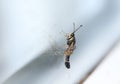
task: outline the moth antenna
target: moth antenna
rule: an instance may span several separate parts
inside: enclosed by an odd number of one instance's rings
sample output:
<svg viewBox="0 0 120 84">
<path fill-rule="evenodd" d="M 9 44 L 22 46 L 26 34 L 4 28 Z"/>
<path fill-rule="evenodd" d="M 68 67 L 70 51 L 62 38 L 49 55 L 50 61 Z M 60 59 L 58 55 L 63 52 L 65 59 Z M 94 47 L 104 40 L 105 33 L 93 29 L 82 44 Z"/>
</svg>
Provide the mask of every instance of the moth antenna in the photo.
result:
<svg viewBox="0 0 120 84">
<path fill-rule="evenodd" d="M 75 22 L 73 22 L 73 33 L 75 30 Z"/>
<path fill-rule="evenodd" d="M 80 29 L 83 25 L 81 25 L 76 29 L 75 30 L 73 33 L 74 33 Z"/>
</svg>

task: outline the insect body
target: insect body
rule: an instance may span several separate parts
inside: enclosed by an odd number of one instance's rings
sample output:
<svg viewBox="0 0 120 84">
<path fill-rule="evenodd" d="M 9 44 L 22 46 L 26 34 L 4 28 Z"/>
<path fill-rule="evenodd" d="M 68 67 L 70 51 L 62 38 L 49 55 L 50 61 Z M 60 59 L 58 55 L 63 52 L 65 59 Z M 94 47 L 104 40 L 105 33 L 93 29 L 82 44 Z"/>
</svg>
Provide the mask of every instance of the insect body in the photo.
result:
<svg viewBox="0 0 120 84">
<path fill-rule="evenodd" d="M 75 42 L 76 44 L 75 36 L 75 32 L 81 27 L 83 26 L 81 24 L 76 30 L 75 27 L 75 23 L 73 23 L 74 29 L 75 30 L 71 33 L 67 35 L 67 47 L 65 51 L 64 50 L 65 60 L 65 65 L 69 70 L 70 66 L 70 60 L 69 62 L 70 57 L 73 52 L 75 48 Z"/>
</svg>

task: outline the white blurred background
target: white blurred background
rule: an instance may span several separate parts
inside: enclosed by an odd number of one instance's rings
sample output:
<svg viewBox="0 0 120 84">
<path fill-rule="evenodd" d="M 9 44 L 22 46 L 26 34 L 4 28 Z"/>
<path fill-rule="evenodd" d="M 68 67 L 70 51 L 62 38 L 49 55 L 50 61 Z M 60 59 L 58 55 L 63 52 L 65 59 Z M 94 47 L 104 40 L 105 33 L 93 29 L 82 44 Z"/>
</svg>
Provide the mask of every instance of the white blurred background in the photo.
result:
<svg viewBox="0 0 120 84">
<path fill-rule="evenodd" d="M 79 81 L 98 63 L 118 40 L 120 36 L 120 26 L 119 22 L 120 14 L 120 0 L 0 0 L 0 47 L 0 83 L 9 84 L 50 84 L 48 83 L 55 84 L 78 84 Z M 76 48 L 70 59 L 71 63 L 71 69 L 69 70 L 65 68 L 64 64 L 64 60 L 63 52 L 65 48 L 65 42 L 66 42 L 63 32 L 68 33 L 72 32 L 73 28 L 73 22 L 75 22 L 77 28 L 81 23 L 83 26 L 76 34 Z"/>
<path fill-rule="evenodd" d="M 120 48 L 120 41 L 118 41 L 118 43 L 113 47 L 111 52 L 108 53 L 108 54 L 102 62 L 95 70 L 87 79 L 84 83 L 85 84 L 119 84 L 120 82 L 120 72 L 119 74 L 120 68 L 119 66 L 120 62 L 120 56 L 119 58 L 120 54 L 120 50 L 119 52 Z"/>
</svg>

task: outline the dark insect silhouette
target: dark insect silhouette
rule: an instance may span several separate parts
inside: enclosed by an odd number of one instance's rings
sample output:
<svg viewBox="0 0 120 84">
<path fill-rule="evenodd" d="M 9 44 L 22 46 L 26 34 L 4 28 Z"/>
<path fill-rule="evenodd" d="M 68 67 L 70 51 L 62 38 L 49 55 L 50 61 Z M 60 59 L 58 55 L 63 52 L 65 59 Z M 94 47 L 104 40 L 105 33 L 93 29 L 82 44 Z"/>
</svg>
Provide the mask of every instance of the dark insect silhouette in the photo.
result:
<svg viewBox="0 0 120 84">
<path fill-rule="evenodd" d="M 79 28 L 83 26 L 81 24 L 76 30 L 75 27 L 75 23 L 73 23 L 73 30 L 74 28 L 73 32 L 67 35 L 66 34 L 67 42 L 67 47 L 65 51 L 64 52 L 65 60 L 65 64 L 66 68 L 68 68 L 69 70 L 70 66 L 70 57 L 73 52 L 75 48 L 76 39 L 75 38 L 75 32 L 79 29 L 81 29 Z"/>
</svg>

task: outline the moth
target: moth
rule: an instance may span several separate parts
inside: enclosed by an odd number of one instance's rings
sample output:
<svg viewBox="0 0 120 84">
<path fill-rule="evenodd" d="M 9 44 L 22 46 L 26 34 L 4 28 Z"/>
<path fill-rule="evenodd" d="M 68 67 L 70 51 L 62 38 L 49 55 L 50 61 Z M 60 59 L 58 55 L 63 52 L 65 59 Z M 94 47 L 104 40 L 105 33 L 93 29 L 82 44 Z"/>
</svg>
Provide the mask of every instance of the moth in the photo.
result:
<svg viewBox="0 0 120 84">
<path fill-rule="evenodd" d="M 73 52 L 75 49 L 75 45 L 76 41 L 75 36 L 75 32 L 79 30 L 83 25 L 80 25 L 76 30 L 75 27 L 75 23 L 73 23 L 73 32 L 68 34 L 67 36 L 66 34 L 66 38 L 67 42 L 66 43 L 67 47 L 65 51 L 64 50 L 65 61 L 65 65 L 67 69 L 70 69 L 70 57 Z"/>
</svg>

